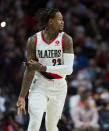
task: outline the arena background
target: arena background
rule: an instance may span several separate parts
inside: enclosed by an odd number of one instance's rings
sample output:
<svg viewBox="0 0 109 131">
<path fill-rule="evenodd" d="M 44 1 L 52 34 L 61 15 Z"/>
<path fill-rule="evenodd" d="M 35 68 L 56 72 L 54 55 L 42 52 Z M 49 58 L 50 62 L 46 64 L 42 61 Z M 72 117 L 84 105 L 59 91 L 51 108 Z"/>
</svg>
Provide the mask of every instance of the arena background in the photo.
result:
<svg viewBox="0 0 109 131">
<path fill-rule="evenodd" d="M 65 23 L 65 27 L 64 31 L 71 35 L 73 39 L 74 43 L 74 49 L 75 57 L 73 70 L 74 70 L 71 76 L 67 76 L 68 89 L 68 93 L 65 105 L 63 112 L 62 118 L 58 124 L 60 131 L 72 131 L 74 125 L 71 114 L 71 101 L 70 103 L 72 97 L 78 95 L 77 91 L 79 86 L 89 89 L 92 93 L 95 104 L 95 107 L 98 111 L 108 105 L 109 107 L 109 45 L 108 47 L 109 41 L 109 0 L 35 0 L 0 0 L 0 131 L 27 131 L 28 119 L 28 115 L 24 116 L 17 116 L 16 111 L 16 103 L 21 87 L 21 83 L 23 75 L 24 69 L 22 62 L 26 60 L 26 42 L 28 37 L 32 35 L 36 32 L 38 28 L 37 15 L 37 10 L 40 8 L 57 8 L 63 13 Z M 40 131 L 44 131 L 44 118 L 42 124 Z M 109 125 L 109 112 L 108 116 L 104 115 L 104 119 L 107 119 Z M 100 128 L 102 129 L 103 124 Z M 100 119 L 100 113 L 99 116 Z"/>
</svg>

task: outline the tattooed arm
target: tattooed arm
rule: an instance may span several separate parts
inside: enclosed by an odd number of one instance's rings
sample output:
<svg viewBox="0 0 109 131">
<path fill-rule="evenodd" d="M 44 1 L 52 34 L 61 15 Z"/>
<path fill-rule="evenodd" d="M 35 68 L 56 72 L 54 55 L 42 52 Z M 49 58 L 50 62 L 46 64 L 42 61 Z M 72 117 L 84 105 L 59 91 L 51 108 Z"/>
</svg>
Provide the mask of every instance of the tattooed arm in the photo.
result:
<svg viewBox="0 0 109 131">
<path fill-rule="evenodd" d="M 22 114 L 21 113 L 23 109 L 25 114 L 26 114 L 25 105 L 25 96 L 26 96 L 28 92 L 34 76 L 35 71 L 30 68 L 28 67 L 30 66 L 26 66 L 26 70 L 25 70 L 23 79 L 21 91 L 17 102 L 18 112 L 18 114 Z M 35 53 L 35 48 L 34 50 L 35 44 L 35 37 L 33 36 L 29 38 L 27 42 L 27 61 L 34 60 L 35 60 L 35 56 L 36 58 Z"/>
<path fill-rule="evenodd" d="M 24 76 L 22 84 L 22 88 L 20 94 L 21 97 L 25 97 L 28 91 L 32 81 L 34 74 L 34 70 L 32 70 L 27 66 L 26 65 L 26 69 L 24 73 Z M 35 45 L 35 41 L 34 36 L 32 37 L 30 37 L 27 42 L 27 61 L 31 60 L 35 60 L 35 48 L 34 50 Z"/>
</svg>

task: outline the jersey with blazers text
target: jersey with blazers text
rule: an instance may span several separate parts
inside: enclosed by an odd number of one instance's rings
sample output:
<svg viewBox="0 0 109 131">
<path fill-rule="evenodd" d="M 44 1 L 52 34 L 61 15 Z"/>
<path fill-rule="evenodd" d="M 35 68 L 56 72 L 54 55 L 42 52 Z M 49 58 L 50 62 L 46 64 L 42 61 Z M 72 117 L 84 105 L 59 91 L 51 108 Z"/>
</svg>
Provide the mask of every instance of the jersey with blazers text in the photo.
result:
<svg viewBox="0 0 109 131">
<path fill-rule="evenodd" d="M 35 34 L 36 41 L 35 46 L 36 55 L 36 59 L 38 60 L 38 62 L 45 66 L 54 66 L 63 65 L 64 62 L 63 57 L 63 40 L 65 33 L 66 32 L 58 32 L 56 36 L 52 41 L 48 43 L 48 42 L 44 40 L 43 35 L 43 31 L 41 31 Z M 61 76 L 60 76 L 57 74 L 46 72 L 40 72 L 41 74 L 42 75 L 47 78 L 50 79 L 60 79 L 63 77 Z"/>
</svg>

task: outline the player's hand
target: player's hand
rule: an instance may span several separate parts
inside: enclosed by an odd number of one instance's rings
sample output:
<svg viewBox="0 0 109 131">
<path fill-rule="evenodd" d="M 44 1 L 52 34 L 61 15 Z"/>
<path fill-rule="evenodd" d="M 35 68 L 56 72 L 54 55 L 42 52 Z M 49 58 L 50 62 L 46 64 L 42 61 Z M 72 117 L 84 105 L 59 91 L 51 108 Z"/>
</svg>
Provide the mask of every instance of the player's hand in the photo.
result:
<svg viewBox="0 0 109 131">
<path fill-rule="evenodd" d="M 17 114 L 19 115 L 23 114 L 22 113 L 23 110 L 25 115 L 26 115 L 25 102 L 25 98 L 21 97 L 19 97 L 19 98 L 16 105 L 17 105 Z"/>
<path fill-rule="evenodd" d="M 39 70 L 40 66 L 40 65 L 37 61 L 31 60 L 27 62 L 23 62 L 24 64 L 24 66 L 26 66 L 30 68 L 30 69 L 36 71 L 34 70 Z"/>
</svg>

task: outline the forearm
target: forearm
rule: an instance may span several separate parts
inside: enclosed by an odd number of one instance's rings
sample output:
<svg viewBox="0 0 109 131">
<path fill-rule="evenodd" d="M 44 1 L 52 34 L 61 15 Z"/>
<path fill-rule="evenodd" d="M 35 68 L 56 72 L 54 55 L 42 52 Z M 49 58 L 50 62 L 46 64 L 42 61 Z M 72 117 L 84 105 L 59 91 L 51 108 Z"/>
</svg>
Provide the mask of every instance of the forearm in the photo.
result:
<svg viewBox="0 0 109 131">
<path fill-rule="evenodd" d="M 56 65 L 58 66 L 53 67 L 55 66 L 47 66 L 47 71 L 46 72 L 57 74 L 61 76 L 62 75 L 70 75 L 72 72 L 73 67 L 68 65 Z"/>
<path fill-rule="evenodd" d="M 74 54 L 66 53 L 65 52 L 63 56 L 64 58 L 64 65 L 48 66 L 47 67 L 46 72 L 48 72 L 60 75 L 70 75 L 72 73 L 73 69 L 73 68 Z"/>
<path fill-rule="evenodd" d="M 21 91 L 19 97 L 25 97 L 27 94 L 31 85 L 34 75 L 34 71 L 32 71 L 28 69 L 26 69 L 24 75 L 22 85 Z"/>
</svg>

